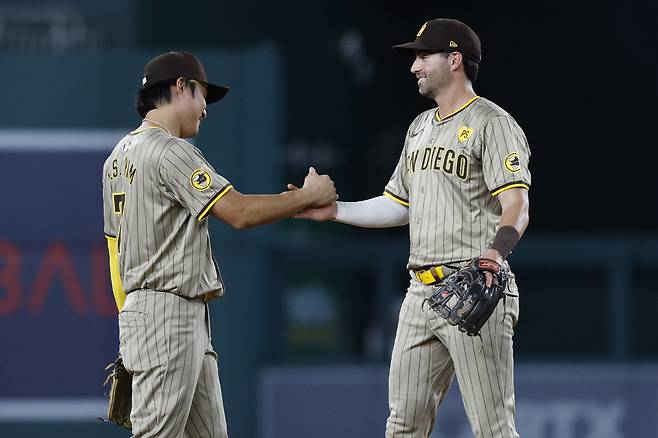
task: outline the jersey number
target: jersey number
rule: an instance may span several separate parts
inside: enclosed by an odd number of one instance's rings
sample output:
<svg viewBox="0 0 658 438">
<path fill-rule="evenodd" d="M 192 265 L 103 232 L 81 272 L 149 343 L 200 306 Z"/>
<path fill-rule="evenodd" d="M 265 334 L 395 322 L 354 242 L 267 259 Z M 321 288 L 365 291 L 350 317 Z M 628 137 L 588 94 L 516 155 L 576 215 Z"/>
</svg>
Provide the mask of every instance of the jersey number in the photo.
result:
<svg viewBox="0 0 658 438">
<path fill-rule="evenodd" d="M 123 214 L 124 211 L 126 195 L 124 191 L 119 193 L 113 193 L 112 195 L 114 211 L 115 214 Z"/>
</svg>

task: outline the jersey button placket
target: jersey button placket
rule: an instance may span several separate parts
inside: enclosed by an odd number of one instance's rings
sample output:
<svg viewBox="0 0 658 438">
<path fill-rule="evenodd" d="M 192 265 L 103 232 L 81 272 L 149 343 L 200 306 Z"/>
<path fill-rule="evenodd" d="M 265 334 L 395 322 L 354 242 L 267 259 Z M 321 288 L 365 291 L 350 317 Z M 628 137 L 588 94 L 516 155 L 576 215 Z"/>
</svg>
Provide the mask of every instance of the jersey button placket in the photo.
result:
<svg viewBox="0 0 658 438">
<path fill-rule="evenodd" d="M 434 136 L 435 134 L 436 126 L 434 126 L 432 130 L 432 135 L 429 140 L 428 145 L 430 147 L 434 146 L 434 144 L 436 137 Z M 422 194 L 424 194 L 424 186 L 421 185 L 419 192 Z M 418 217 L 416 222 L 418 226 L 419 225 L 421 224 L 421 219 L 422 218 Z"/>
</svg>

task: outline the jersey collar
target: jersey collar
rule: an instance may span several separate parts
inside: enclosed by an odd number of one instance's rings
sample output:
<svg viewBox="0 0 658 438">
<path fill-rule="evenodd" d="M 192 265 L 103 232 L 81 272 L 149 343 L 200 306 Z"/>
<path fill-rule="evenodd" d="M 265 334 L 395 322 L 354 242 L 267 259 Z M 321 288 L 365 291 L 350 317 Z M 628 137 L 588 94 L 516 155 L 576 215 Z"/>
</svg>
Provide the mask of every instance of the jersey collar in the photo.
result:
<svg viewBox="0 0 658 438">
<path fill-rule="evenodd" d="M 149 126 L 151 127 L 146 127 L 141 129 L 137 129 L 132 131 L 128 134 L 133 135 L 135 135 L 144 132 L 148 130 L 154 129 L 158 129 L 162 130 L 162 129 L 156 126 Z M 163 131 L 164 133 L 164 130 Z"/>
<path fill-rule="evenodd" d="M 466 103 L 456 110 L 442 118 L 439 115 L 439 109 L 437 108 L 435 112 L 435 121 L 438 122 L 442 122 L 448 119 L 457 114 L 465 109 L 472 103 L 481 97 L 479 96 L 474 96 L 474 97 L 467 101 Z"/>
</svg>

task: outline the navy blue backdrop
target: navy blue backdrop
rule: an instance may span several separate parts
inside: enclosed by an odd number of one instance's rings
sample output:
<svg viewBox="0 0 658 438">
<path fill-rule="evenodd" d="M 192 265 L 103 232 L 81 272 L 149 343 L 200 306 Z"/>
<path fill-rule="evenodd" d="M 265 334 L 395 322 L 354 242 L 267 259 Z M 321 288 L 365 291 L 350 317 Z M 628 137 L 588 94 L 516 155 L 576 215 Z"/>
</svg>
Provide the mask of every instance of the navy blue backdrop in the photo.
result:
<svg viewBox="0 0 658 438">
<path fill-rule="evenodd" d="M 13 152 L 0 151 L 3 170 L 0 174 L 0 187 L 14 187 L 3 191 L 0 220 L 0 350 L 3 357 L 0 380 L 2 397 L 102 397 L 103 367 L 116 356 L 117 337 L 116 308 L 110 290 L 106 248 L 102 230 L 100 173 L 107 152 L 74 153 Z"/>
</svg>

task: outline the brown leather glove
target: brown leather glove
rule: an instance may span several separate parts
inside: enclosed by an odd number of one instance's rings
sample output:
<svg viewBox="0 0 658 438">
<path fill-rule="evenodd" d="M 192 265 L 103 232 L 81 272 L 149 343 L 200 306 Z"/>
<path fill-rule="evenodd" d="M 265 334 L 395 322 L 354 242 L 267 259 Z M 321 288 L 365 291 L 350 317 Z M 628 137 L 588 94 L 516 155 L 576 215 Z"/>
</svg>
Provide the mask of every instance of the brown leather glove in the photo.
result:
<svg viewBox="0 0 658 438">
<path fill-rule="evenodd" d="M 490 259 L 482 258 L 476 258 L 471 261 L 468 266 L 454 273 L 437 285 L 432 294 L 426 301 L 430 307 L 450 324 L 458 327 L 458 329 L 470 336 L 475 336 L 479 335 L 480 330 L 492 314 L 500 299 L 503 298 L 508 278 L 508 273 L 505 267 Z M 493 283 L 490 287 L 486 287 L 485 272 L 490 272 L 494 278 Z"/>
<path fill-rule="evenodd" d="M 126 370 L 120 355 L 114 362 L 109 364 L 105 369 L 110 371 L 105 381 L 104 386 L 111 382 L 109 396 L 107 421 L 113 422 L 128 429 L 132 428 L 130 417 L 132 402 L 132 374 Z"/>
</svg>

